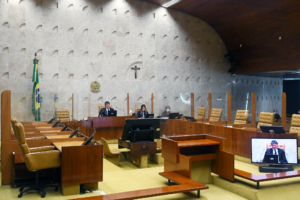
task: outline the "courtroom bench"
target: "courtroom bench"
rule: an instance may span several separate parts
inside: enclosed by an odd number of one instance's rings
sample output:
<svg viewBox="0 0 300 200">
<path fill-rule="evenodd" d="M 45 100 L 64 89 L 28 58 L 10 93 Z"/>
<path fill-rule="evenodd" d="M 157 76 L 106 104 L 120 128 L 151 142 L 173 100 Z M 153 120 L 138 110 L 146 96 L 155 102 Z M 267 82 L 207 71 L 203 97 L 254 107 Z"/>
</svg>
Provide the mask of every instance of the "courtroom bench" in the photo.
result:
<svg viewBox="0 0 300 200">
<path fill-rule="evenodd" d="M 208 186 L 192 180 L 179 174 L 175 172 L 161 172 L 160 175 L 166 178 L 170 181 L 171 180 L 175 183 L 179 184 L 177 185 L 168 186 L 162 187 L 154 188 L 139 190 L 126 192 L 110 194 L 109 195 L 97 196 L 81 198 L 77 198 L 75 199 L 86 200 L 123 200 L 138 199 L 165 195 L 177 193 L 182 193 L 189 192 L 197 190 L 198 191 L 197 195 L 199 199 L 200 197 L 200 190 L 207 189 L 208 189 Z"/>
</svg>

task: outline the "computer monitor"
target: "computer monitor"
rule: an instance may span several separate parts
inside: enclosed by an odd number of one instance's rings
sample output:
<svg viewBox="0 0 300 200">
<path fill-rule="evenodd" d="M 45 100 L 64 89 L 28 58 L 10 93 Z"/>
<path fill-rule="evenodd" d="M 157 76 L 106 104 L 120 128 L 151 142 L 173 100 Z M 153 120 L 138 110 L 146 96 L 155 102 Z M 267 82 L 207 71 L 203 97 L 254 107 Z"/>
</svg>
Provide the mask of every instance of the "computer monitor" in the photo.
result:
<svg viewBox="0 0 300 200">
<path fill-rule="evenodd" d="M 169 119 L 180 119 L 183 115 L 184 114 L 180 114 L 177 112 L 175 113 L 169 113 Z"/>
<path fill-rule="evenodd" d="M 70 138 L 74 137 L 78 132 L 79 131 L 79 127 L 71 133 L 69 137 Z"/>
<path fill-rule="evenodd" d="M 271 165 L 272 169 L 265 166 L 260 166 L 260 172 L 282 172 L 280 167 L 284 166 L 284 171 L 290 171 L 293 169 L 285 166 L 292 165 L 296 165 L 298 162 L 298 157 L 297 138 L 286 138 L 282 139 L 272 138 L 251 138 L 251 162 L 257 164 L 262 164 Z"/>
<path fill-rule="evenodd" d="M 95 128 L 94 131 L 92 135 L 84 142 L 83 141 L 82 145 L 87 145 L 92 141 L 94 136 L 96 132 Z"/>
<path fill-rule="evenodd" d="M 154 118 L 154 114 L 147 114 L 146 113 L 145 118 Z"/>
<path fill-rule="evenodd" d="M 198 121 L 193 117 L 183 116 L 185 117 L 187 121 L 196 122 Z"/>
<path fill-rule="evenodd" d="M 49 124 L 55 121 L 55 118 L 53 118 L 49 121 L 48 122 L 47 124 Z"/>
<path fill-rule="evenodd" d="M 115 109 L 114 111 L 110 111 L 108 112 L 108 116 L 117 116 L 117 111 Z"/>
<path fill-rule="evenodd" d="M 264 133 L 270 133 L 270 130 L 273 130 L 275 134 L 285 134 L 285 131 L 283 127 L 281 126 L 260 126 L 261 131 Z"/>
<path fill-rule="evenodd" d="M 59 119 L 52 127 L 57 127 L 59 125 L 60 121 Z"/>
<path fill-rule="evenodd" d="M 160 139 L 160 134 L 161 136 L 163 132 L 165 127 L 165 121 L 167 120 L 157 119 L 125 119 L 125 124 L 123 129 L 122 140 L 129 140 L 134 143 L 137 142 L 154 141 L 154 139 Z"/>
<path fill-rule="evenodd" d="M 67 122 L 67 125 L 60 131 L 69 131 L 67 130 L 68 128 L 69 122 L 68 124 Z"/>
</svg>

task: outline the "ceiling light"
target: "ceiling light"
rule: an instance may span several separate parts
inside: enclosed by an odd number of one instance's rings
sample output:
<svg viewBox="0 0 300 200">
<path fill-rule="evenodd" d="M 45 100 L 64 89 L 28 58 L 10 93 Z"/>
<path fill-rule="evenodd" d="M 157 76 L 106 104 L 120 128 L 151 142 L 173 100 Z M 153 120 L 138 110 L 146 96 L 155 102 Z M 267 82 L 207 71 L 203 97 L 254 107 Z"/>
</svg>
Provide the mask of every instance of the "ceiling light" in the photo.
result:
<svg viewBox="0 0 300 200">
<path fill-rule="evenodd" d="M 172 0 L 162 5 L 162 7 L 168 8 L 169 7 L 181 1 L 182 0 Z"/>
</svg>

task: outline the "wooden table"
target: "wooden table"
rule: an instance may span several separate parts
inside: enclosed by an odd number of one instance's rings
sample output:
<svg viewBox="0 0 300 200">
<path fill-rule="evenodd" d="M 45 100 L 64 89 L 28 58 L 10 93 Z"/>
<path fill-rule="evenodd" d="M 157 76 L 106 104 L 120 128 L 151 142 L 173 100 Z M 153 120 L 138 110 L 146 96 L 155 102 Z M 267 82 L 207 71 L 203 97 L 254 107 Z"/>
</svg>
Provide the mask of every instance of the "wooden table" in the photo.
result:
<svg viewBox="0 0 300 200">
<path fill-rule="evenodd" d="M 51 143 L 61 152 L 61 181 L 62 191 L 63 195 L 71 195 L 80 193 L 80 184 L 84 184 L 88 190 L 93 190 L 98 189 L 98 182 L 103 180 L 103 144 L 93 145 L 88 145 L 82 146 L 83 141 L 69 141 L 67 142 L 55 142 Z"/>
<path fill-rule="evenodd" d="M 289 171 L 287 172 L 274 173 L 257 175 L 258 174 L 254 174 L 237 169 L 234 170 L 234 175 L 241 177 L 246 179 L 257 183 L 257 189 L 259 189 L 259 183 L 264 181 L 268 181 L 282 179 L 295 177 L 299 177 L 300 175 L 300 170 Z"/>
<path fill-rule="evenodd" d="M 65 138 L 69 138 L 69 134 L 67 135 L 45 135 L 45 138 L 48 139 L 52 139 Z M 80 142 L 82 143 L 81 140 Z"/>
</svg>

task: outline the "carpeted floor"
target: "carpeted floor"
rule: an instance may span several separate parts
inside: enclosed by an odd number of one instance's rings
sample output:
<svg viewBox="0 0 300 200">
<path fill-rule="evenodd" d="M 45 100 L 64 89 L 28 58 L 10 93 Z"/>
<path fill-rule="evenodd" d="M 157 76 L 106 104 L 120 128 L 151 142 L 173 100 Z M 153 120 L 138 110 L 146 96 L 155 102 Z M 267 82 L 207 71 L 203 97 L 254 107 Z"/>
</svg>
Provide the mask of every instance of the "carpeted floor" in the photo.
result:
<svg viewBox="0 0 300 200">
<path fill-rule="evenodd" d="M 104 175 L 103 182 L 99 182 L 99 188 L 101 191 L 97 191 L 92 193 L 82 195 L 62 196 L 60 192 L 55 192 L 51 189 L 47 191 L 46 199 L 60 200 L 84 197 L 101 195 L 101 192 L 108 194 L 142 189 L 159 187 L 168 186 L 167 180 L 159 175 L 158 173 L 163 171 L 163 166 L 158 166 L 158 165 L 149 163 L 148 168 L 142 169 L 138 168 L 132 164 L 126 161 L 122 162 L 120 166 L 115 165 L 105 159 L 104 160 Z M 219 187 L 213 184 L 209 184 L 209 189 L 201 191 L 201 200 L 220 200 L 220 198 L 223 200 L 244 200 L 246 199 L 226 190 Z M 176 194 L 149 198 L 146 199 L 167 200 L 182 200 L 197 199 L 196 192 Z M 10 185 L 0 186 L 0 200 L 5 200 L 18 199 L 17 196 L 19 192 L 17 188 L 12 188 Z M 41 199 L 40 195 L 35 192 L 31 192 L 23 195 L 22 199 Z M 111 148 L 116 148 L 118 145 L 110 145 Z M 1 179 L 1 172 L 0 177 Z"/>
</svg>

